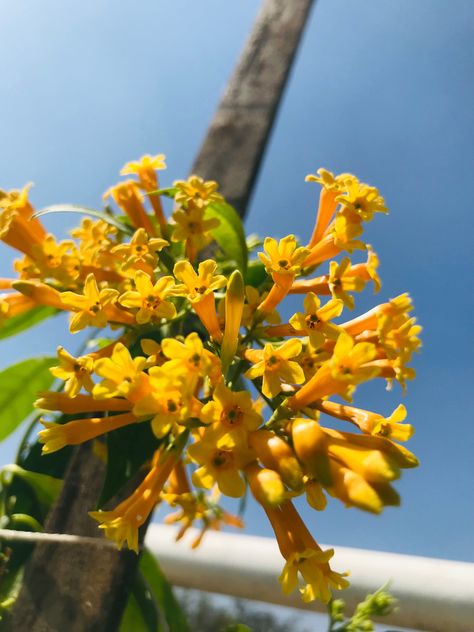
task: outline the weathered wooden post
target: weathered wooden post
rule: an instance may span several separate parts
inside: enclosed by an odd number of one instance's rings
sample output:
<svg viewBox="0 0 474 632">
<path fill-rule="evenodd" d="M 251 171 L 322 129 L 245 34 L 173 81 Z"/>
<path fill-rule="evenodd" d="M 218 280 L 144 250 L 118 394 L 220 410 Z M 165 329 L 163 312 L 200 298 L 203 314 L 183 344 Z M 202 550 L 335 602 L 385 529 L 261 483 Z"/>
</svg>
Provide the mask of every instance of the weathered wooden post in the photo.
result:
<svg viewBox="0 0 474 632">
<path fill-rule="evenodd" d="M 45 529 L 50 532 L 98 537 L 98 547 L 87 544 L 38 543 L 27 566 L 22 589 L 8 623 L 9 632 L 113 632 L 118 628 L 139 558 L 130 551 L 117 551 L 105 541 L 87 512 L 96 505 L 104 474 L 104 465 L 92 452 L 89 445 L 78 447 L 71 461 L 60 498 L 49 517 Z M 217 180 L 224 195 L 244 217 L 259 167 L 285 85 L 313 0 L 265 0 L 252 32 L 225 92 L 193 166 L 193 172 L 205 178 Z"/>
</svg>

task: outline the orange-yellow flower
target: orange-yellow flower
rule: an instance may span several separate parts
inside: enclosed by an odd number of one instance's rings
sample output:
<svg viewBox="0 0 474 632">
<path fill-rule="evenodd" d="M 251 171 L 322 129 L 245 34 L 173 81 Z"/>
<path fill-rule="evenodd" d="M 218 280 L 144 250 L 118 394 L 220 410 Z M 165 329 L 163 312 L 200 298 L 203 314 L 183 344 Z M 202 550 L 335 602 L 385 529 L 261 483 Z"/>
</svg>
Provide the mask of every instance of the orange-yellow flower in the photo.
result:
<svg viewBox="0 0 474 632">
<path fill-rule="evenodd" d="M 179 180 L 174 182 L 173 185 L 176 189 L 175 198 L 176 203 L 186 207 L 191 203 L 199 208 L 203 208 L 213 202 L 224 202 L 224 198 L 217 192 L 218 184 L 214 181 L 204 181 L 200 176 L 192 175 L 186 180 Z"/>
<path fill-rule="evenodd" d="M 263 421 L 261 415 L 255 411 L 250 393 L 247 391 L 234 391 L 225 386 L 221 381 L 214 390 L 212 401 L 205 404 L 201 410 L 200 418 L 206 424 L 213 424 L 215 428 L 235 435 L 244 441 L 246 440 L 248 432 L 256 430 Z"/>
<path fill-rule="evenodd" d="M 69 291 L 61 293 L 61 299 L 64 305 L 78 312 L 71 317 L 70 324 L 70 329 L 71 333 L 75 333 L 88 326 L 97 327 L 105 327 L 107 323 L 107 314 L 103 308 L 113 303 L 117 299 L 119 292 L 111 288 L 104 288 L 99 290 L 94 274 L 90 273 L 87 277 L 84 284 L 84 294 L 79 294 Z"/>
<path fill-rule="evenodd" d="M 329 321 L 340 315 L 344 306 L 342 300 L 338 299 L 333 299 L 329 301 L 322 307 L 319 299 L 313 292 L 307 294 L 304 300 L 305 314 L 299 312 L 290 318 L 289 323 L 298 335 L 308 335 L 311 345 L 315 348 L 319 348 L 326 338 L 336 338 L 340 332 L 340 329 Z"/>
<path fill-rule="evenodd" d="M 275 397 L 282 389 L 282 381 L 291 384 L 302 384 L 305 380 L 303 369 L 294 361 L 289 360 L 300 354 L 302 349 L 302 343 L 296 339 L 292 339 L 287 341 L 277 349 L 271 344 L 266 344 L 262 353 L 262 358 L 252 367 L 245 373 L 245 377 L 252 380 L 262 376 L 263 378 L 262 393 L 268 398 Z"/>
<path fill-rule="evenodd" d="M 119 299 L 119 303 L 123 306 L 129 309 L 138 309 L 135 315 L 136 320 L 138 324 L 146 324 L 152 320 L 167 319 L 172 319 L 176 314 L 176 309 L 173 303 L 165 299 L 172 294 L 174 286 L 174 278 L 171 276 L 160 277 L 154 285 L 150 276 L 142 270 L 138 270 L 135 275 L 134 279 L 136 290 L 123 293 Z"/>
<path fill-rule="evenodd" d="M 215 303 L 214 290 L 219 289 L 225 286 L 227 282 L 226 276 L 220 275 L 214 275 L 218 264 L 214 261 L 210 259 L 199 263 L 197 274 L 189 261 L 184 260 L 177 263 L 174 267 L 174 276 L 183 283 L 176 288 L 176 294 L 184 295 L 191 303 L 194 309 L 211 336 L 219 342 L 222 338 L 222 334 L 217 317 Z"/>
<path fill-rule="evenodd" d="M 121 244 L 114 246 L 111 250 L 111 254 L 117 254 L 122 260 L 122 270 L 127 272 L 130 268 L 141 269 L 151 272 L 157 263 L 157 258 L 156 254 L 170 243 L 164 239 L 156 237 L 154 238 L 149 238 L 144 228 L 138 228 L 135 232 L 129 244 Z"/>
<path fill-rule="evenodd" d="M 69 354 L 62 346 L 58 346 L 57 352 L 60 363 L 58 367 L 52 367 L 50 370 L 53 375 L 58 378 L 65 381 L 64 391 L 68 396 L 72 398 L 76 397 L 80 390 L 84 387 L 86 391 L 91 391 L 94 386 L 91 375 L 94 367 L 94 361 L 92 357 L 88 355 L 76 358 Z"/>
</svg>

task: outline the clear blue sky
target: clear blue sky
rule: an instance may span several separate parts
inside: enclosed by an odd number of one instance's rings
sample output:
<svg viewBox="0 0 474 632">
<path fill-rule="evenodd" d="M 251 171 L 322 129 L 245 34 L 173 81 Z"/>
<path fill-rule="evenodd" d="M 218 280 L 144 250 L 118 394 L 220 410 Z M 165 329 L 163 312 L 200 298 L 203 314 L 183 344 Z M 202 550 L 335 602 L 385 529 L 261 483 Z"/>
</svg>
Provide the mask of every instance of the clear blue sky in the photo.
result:
<svg viewBox="0 0 474 632">
<path fill-rule="evenodd" d="M 368 238 L 381 257 L 384 284 L 380 295 L 360 302 L 361 310 L 407 290 L 412 294 L 423 332 L 423 350 L 415 363 L 419 376 L 404 399 L 397 388 L 389 395 L 381 385 L 361 390 L 360 404 L 388 414 L 402 400 L 417 431 L 409 446 L 421 457 L 421 467 L 404 475 L 399 485 L 404 505 L 375 517 L 342 508 L 334 500 L 323 514 L 303 512 L 317 538 L 322 542 L 465 560 L 473 560 L 474 489 L 473 470 L 474 439 L 472 413 L 472 235 L 473 110 L 474 8 L 473 0 L 319 0 L 312 15 L 273 134 L 247 220 L 247 230 L 280 237 L 292 232 L 304 238 L 312 228 L 317 187 L 304 183 L 304 175 L 322 166 L 334 171 L 350 171 L 381 189 L 392 213 L 376 219 L 367 229 Z M 103 190 L 116 181 L 122 164 L 145 153 L 167 153 L 169 166 L 163 184 L 187 174 L 223 88 L 255 16 L 259 2 L 185 1 L 118 3 L 111 0 L 85 0 L 81 2 L 17 0 L 3 6 L 0 64 L 2 113 L 0 119 L 0 187 L 19 187 L 31 179 L 36 184 L 32 197 L 38 207 L 57 202 L 75 202 L 98 207 Z M 38 353 L 51 352 L 58 343 L 58 319 L 20 338 L 0 343 L 0 367 Z M 252 506 L 246 519 L 250 533 L 271 535 L 263 516 Z M 0 249 L 0 277 L 9 274 L 11 253 Z M 0 463 L 12 459 L 13 440 L 0 447 Z M 53 230 L 64 230 L 70 218 L 53 219 L 48 224 Z"/>
</svg>

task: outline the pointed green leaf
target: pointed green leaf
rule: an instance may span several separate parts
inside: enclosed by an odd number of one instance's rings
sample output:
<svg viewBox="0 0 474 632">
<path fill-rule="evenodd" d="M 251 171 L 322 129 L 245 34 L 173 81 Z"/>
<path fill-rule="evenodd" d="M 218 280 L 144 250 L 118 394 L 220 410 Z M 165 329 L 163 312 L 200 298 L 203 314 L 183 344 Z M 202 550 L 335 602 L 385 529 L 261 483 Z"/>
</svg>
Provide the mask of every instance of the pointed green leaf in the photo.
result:
<svg viewBox="0 0 474 632">
<path fill-rule="evenodd" d="M 47 306 L 37 306 L 39 307 L 34 307 L 26 312 L 17 315 L 7 319 L 0 327 L 0 340 L 17 334 L 27 329 L 59 312 L 55 308 Z"/>
<path fill-rule="evenodd" d="M 215 202 L 208 205 L 206 209 L 205 218 L 216 218 L 220 220 L 220 225 L 211 231 L 213 237 L 221 249 L 228 258 L 233 260 L 244 275 L 247 267 L 248 253 L 244 230 L 241 219 L 233 207 L 226 203 L 219 203 Z"/>
<path fill-rule="evenodd" d="M 20 477 L 33 488 L 34 491 L 39 502 L 46 505 L 52 505 L 58 496 L 62 486 L 63 481 L 48 475 L 36 472 L 26 470 L 15 464 L 10 464 L 3 467 L 1 473 L 6 472 Z"/>
<path fill-rule="evenodd" d="M 10 435 L 33 411 L 32 403 L 36 398 L 38 391 L 48 390 L 54 379 L 48 369 L 57 363 L 57 359 L 52 357 L 42 357 L 25 360 L 9 367 L 0 372 L 0 441 Z"/>
<path fill-rule="evenodd" d="M 149 551 L 145 549 L 140 559 L 139 567 L 140 571 L 150 590 L 153 597 L 157 603 L 160 610 L 163 614 L 168 626 L 169 632 L 191 632 L 185 616 L 178 602 L 175 597 L 171 586 L 166 579 L 161 570 L 158 563 L 153 555 Z"/>
<path fill-rule="evenodd" d="M 44 215 L 58 213 L 77 213 L 94 217 L 114 226 L 119 230 L 123 232 L 129 233 L 130 231 L 129 227 L 115 218 L 110 214 L 86 207 L 83 207 L 79 205 L 69 204 L 59 204 L 55 205 L 52 205 L 39 210 L 33 214 L 32 218 L 37 218 Z"/>
</svg>

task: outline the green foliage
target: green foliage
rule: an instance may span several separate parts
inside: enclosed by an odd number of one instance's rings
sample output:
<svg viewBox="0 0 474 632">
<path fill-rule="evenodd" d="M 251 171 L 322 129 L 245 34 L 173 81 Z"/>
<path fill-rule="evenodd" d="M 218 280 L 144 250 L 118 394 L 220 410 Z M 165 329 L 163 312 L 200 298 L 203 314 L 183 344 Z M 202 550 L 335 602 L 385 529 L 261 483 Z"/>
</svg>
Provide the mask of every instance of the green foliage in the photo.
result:
<svg viewBox="0 0 474 632">
<path fill-rule="evenodd" d="M 77 213 L 83 215 L 87 215 L 103 221 L 113 226 L 122 232 L 128 233 L 132 232 L 128 226 L 107 212 L 98 211 L 94 209 L 73 204 L 58 204 L 46 207 L 34 213 L 32 218 L 37 218 L 44 215 L 60 213 Z"/>
<path fill-rule="evenodd" d="M 55 308 L 46 306 L 37 306 L 27 311 L 8 318 L 0 328 L 0 340 L 16 335 L 28 329 L 58 312 Z"/>
<path fill-rule="evenodd" d="M 28 359 L 11 366 L 0 372 L 0 441 L 4 439 L 17 429 L 20 424 L 31 414 L 32 403 L 36 398 L 38 391 L 45 390 L 51 385 L 54 379 L 49 371 L 50 367 L 57 363 L 57 359 L 49 357 Z"/>
<path fill-rule="evenodd" d="M 139 570 L 120 625 L 120 632 L 175 632 L 190 632 L 190 628 L 179 603 L 174 596 L 172 588 L 164 576 L 156 560 L 149 551 L 145 549 L 140 559 Z"/>
<path fill-rule="evenodd" d="M 17 476 L 24 480 L 33 490 L 39 502 L 49 508 L 56 499 L 61 489 L 63 481 L 48 475 L 36 472 L 26 470 L 15 464 L 10 464 L 3 467 L 1 471 L 2 480 L 5 475 L 10 475 Z"/>
<path fill-rule="evenodd" d="M 220 225 L 211 231 L 213 237 L 224 254 L 229 259 L 234 261 L 241 272 L 245 276 L 247 265 L 248 253 L 245 235 L 241 219 L 233 207 L 225 202 L 213 202 L 207 206 L 205 214 L 206 218 L 216 218 L 220 220 Z"/>
<path fill-rule="evenodd" d="M 388 615 L 393 611 L 397 603 L 393 596 L 387 591 L 385 585 L 372 594 L 368 594 L 364 600 L 358 604 L 352 616 L 348 619 L 345 614 L 345 603 L 342 599 L 332 600 L 328 606 L 328 610 L 330 619 L 329 628 L 329 632 L 371 632 L 375 629 L 372 620 L 373 617 L 379 617 Z"/>
</svg>

